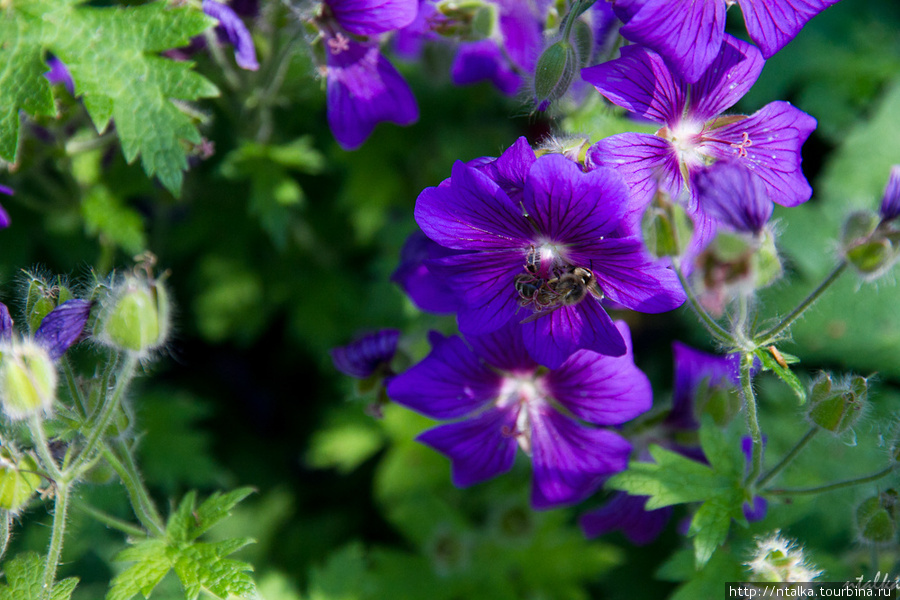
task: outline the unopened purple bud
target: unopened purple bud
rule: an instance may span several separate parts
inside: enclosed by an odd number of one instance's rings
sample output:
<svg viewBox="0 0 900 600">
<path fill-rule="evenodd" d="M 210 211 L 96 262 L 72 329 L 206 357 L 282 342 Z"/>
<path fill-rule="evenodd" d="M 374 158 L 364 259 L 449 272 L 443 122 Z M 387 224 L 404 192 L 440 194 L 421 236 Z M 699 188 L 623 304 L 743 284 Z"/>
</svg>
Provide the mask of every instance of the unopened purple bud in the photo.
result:
<svg viewBox="0 0 900 600">
<path fill-rule="evenodd" d="M 745 502 L 742 507 L 744 515 L 747 521 L 754 522 L 764 519 L 767 513 L 768 503 L 764 498 L 758 496 L 753 498 L 752 502 Z"/>
<path fill-rule="evenodd" d="M 214 0 L 203 0 L 202 7 L 204 13 L 218 20 L 220 29 L 224 32 L 225 36 L 235 49 L 235 59 L 240 68 L 256 71 L 259 67 L 251 34 L 241 19 L 230 7 Z"/>
<path fill-rule="evenodd" d="M 8 227 L 11 221 L 8 214 L 2 206 L 0 206 L 0 228 Z M 8 195 L 14 195 L 14 190 L 6 186 L 0 185 L 0 193 Z"/>
<path fill-rule="evenodd" d="M 389 364 L 395 354 L 399 337 L 399 331 L 394 329 L 385 329 L 365 336 L 345 346 L 332 349 L 330 352 L 335 368 L 347 375 L 361 379 L 365 379 L 372 375 L 382 366 Z"/>
<path fill-rule="evenodd" d="M 2 193 L 8 195 L 14 195 L 14 191 L 13 189 L 3 185 L 0 185 L 0 193 Z"/>
<path fill-rule="evenodd" d="M 54 309 L 44 317 L 34 337 L 37 343 L 43 346 L 54 361 L 59 360 L 70 346 L 77 342 L 87 323 L 92 307 L 92 302 L 88 300 L 75 299 L 64 302 Z"/>
<path fill-rule="evenodd" d="M 897 218 L 900 214 L 900 165 L 894 165 L 891 170 L 889 178 L 885 189 L 880 211 L 881 216 L 884 221 L 889 221 Z"/>
<path fill-rule="evenodd" d="M 13 326 L 13 322 L 8 307 L 4 304 L 0 302 L 0 340 L 10 340 L 14 331 Z"/>
<path fill-rule="evenodd" d="M 70 73 L 66 65 L 58 57 L 52 56 L 47 61 L 50 70 L 45 73 L 46 79 L 52 84 L 63 84 L 70 94 L 74 95 L 75 91 L 74 82 Z"/>
<path fill-rule="evenodd" d="M 737 163 L 728 161 L 720 161 L 696 174 L 693 181 L 699 195 L 701 208 L 721 223 L 737 231 L 757 234 L 761 232 L 773 214 L 773 204 L 769 197 L 764 182 L 745 167 Z"/>
</svg>

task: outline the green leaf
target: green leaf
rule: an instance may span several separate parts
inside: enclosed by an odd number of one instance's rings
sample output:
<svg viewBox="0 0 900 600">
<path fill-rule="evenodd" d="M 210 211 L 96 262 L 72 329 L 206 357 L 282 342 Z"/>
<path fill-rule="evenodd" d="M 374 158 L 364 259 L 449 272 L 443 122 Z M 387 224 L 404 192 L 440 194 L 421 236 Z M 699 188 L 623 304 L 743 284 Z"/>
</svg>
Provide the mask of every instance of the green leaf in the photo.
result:
<svg viewBox="0 0 900 600">
<path fill-rule="evenodd" d="M 790 369 L 783 366 L 776 360 L 769 350 L 760 348 L 756 350 L 755 355 L 759 357 L 763 365 L 764 370 L 769 370 L 773 372 L 785 383 L 793 390 L 802 404 L 806 402 L 806 388 L 797 377 Z"/>
<path fill-rule="evenodd" d="M 138 254 L 146 248 L 146 240 L 143 228 L 143 221 L 140 215 L 133 209 L 125 205 L 120 198 L 112 194 L 106 186 L 98 185 L 91 188 L 86 194 L 82 202 L 81 210 L 85 225 L 88 234 L 100 237 L 110 241 L 132 255 Z"/>
<path fill-rule="evenodd" d="M 219 492 L 214 493 L 198 507 L 196 507 L 196 492 L 192 491 L 185 495 L 177 509 L 170 518 L 166 528 L 167 537 L 174 542 L 191 542 L 207 531 L 218 522 L 230 515 L 230 511 L 242 500 L 254 492 L 254 488 L 244 487 L 223 494 Z"/>
<path fill-rule="evenodd" d="M 722 482 L 708 466 L 656 445 L 650 445 L 650 451 L 655 463 L 633 461 L 627 470 L 612 477 L 607 484 L 609 488 L 625 491 L 632 495 L 645 495 L 651 497 L 646 504 L 648 511 L 670 505 L 701 501 L 713 494 L 722 486 Z"/>
<path fill-rule="evenodd" d="M 694 538 L 694 552 L 696 564 L 701 567 L 706 564 L 712 556 L 714 552 L 727 538 L 731 519 L 735 512 L 734 505 L 742 503 L 743 495 L 739 489 L 733 488 L 728 492 L 723 492 L 712 497 L 701 505 L 692 519 L 687 535 Z"/>
<path fill-rule="evenodd" d="M 71 0 L 9 0 L 0 16 L 0 38 L 5 42 L 0 48 L 0 132 L 0 158 L 16 161 L 20 109 L 35 117 L 55 115 L 51 89 L 43 75 L 48 69 L 42 57 L 50 51 L 67 65 L 86 108 L 98 131 L 104 131 L 112 118 L 127 162 L 132 162 L 140 155 L 144 170 L 151 176 L 156 176 L 174 194 L 178 194 L 187 165 L 186 143 L 199 143 L 201 138 L 192 118 L 172 101 L 191 101 L 219 94 L 214 85 L 193 71 L 191 63 L 172 61 L 159 55 L 166 50 L 187 45 L 191 37 L 198 35 L 215 22 L 191 7 L 173 8 L 161 0 L 137 6 L 94 7 Z"/>
<path fill-rule="evenodd" d="M 253 570 L 249 564 L 224 557 L 253 542 L 248 539 L 235 539 L 213 544 L 199 543 L 192 544 L 179 553 L 173 567 L 183 586 L 187 600 L 195 600 L 203 590 L 217 598 L 227 599 L 236 596 L 243 598 L 251 597 L 256 590 L 252 577 L 248 574 Z"/>
<path fill-rule="evenodd" d="M 320 567 L 314 567 L 310 573 L 310 589 L 309 594 L 310 600 L 355 600 L 361 597 L 360 591 L 361 585 L 366 573 L 366 560 L 363 547 L 359 542 L 351 544 L 331 555 L 326 563 Z"/>
<path fill-rule="evenodd" d="M 40 598 L 43 592 L 44 560 L 32 551 L 17 556 L 3 565 L 6 578 L 6 584 L 0 584 L 0 600 L 29 600 Z M 54 584 L 50 594 L 51 600 L 69 600 L 79 580 L 73 577 L 59 581 Z"/>
<path fill-rule="evenodd" d="M 117 554 L 115 560 L 122 562 L 134 562 L 134 564 L 115 576 L 105 600 L 128 600 L 139 593 L 143 594 L 145 598 L 150 596 L 153 590 L 172 567 L 172 554 L 165 541 L 160 539 L 143 540 Z"/>
</svg>

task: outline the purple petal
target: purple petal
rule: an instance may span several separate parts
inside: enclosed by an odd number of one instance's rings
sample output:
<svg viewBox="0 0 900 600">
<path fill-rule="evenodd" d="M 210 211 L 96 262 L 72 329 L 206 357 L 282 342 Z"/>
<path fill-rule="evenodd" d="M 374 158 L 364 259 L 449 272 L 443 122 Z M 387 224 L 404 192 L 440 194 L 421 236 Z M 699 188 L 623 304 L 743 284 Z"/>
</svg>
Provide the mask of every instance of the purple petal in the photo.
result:
<svg viewBox="0 0 900 600">
<path fill-rule="evenodd" d="M 468 85 L 487 80 L 491 82 L 503 93 L 507 95 L 514 95 L 522 84 L 522 80 L 510 67 L 507 60 L 498 47 L 496 41 L 489 39 L 461 44 L 451 68 L 451 79 L 455 85 Z"/>
<path fill-rule="evenodd" d="M 731 388 L 735 386 L 733 379 L 735 372 L 733 362 L 729 357 L 709 354 L 695 349 L 676 341 L 672 345 L 675 372 L 674 377 L 673 404 L 672 409 L 666 421 L 671 427 L 687 430 L 694 430 L 700 428 L 696 413 L 695 400 L 699 386 L 715 387 L 722 386 Z"/>
<path fill-rule="evenodd" d="M 657 191 L 660 187 L 673 198 L 679 198 L 685 185 L 681 172 L 676 152 L 669 141 L 654 135 L 635 133 L 625 133 L 608 137 L 599 141 L 589 148 L 586 159 L 590 169 L 602 166 L 614 169 L 622 176 L 632 195 L 632 202 L 628 212 L 637 211 L 638 223 L 645 208 L 652 200 Z"/>
<path fill-rule="evenodd" d="M 632 446 L 618 434 L 602 429 L 590 428 L 562 415 L 545 403 L 541 402 L 528 406 L 532 429 L 532 459 L 534 472 L 531 501 L 534 509 L 546 509 L 579 502 L 597 490 L 608 475 L 625 469 Z"/>
<path fill-rule="evenodd" d="M 377 44 L 361 44 L 340 34 L 326 40 L 328 70 L 327 75 L 327 114 L 329 126 L 339 144 L 346 150 L 356 149 L 367 139 L 379 122 L 388 121 L 403 125 L 413 124 L 418 118 L 418 108 L 413 94 L 405 80 L 381 54 Z"/>
<path fill-rule="evenodd" d="M 517 248 L 528 248 L 532 234 L 521 211 L 498 186 L 485 175 L 459 161 L 453 167 L 450 184 L 425 189 L 418 197 L 415 208 L 415 219 L 423 231 L 433 240 L 446 247 L 461 250 L 495 250 Z"/>
<path fill-rule="evenodd" d="M 0 340 L 8 340 L 12 338 L 14 331 L 13 322 L 8 308 L 4 303 L 0 302 Z"/>
<path fill-rule="evenodd" d="M 900 216 L 900 165 L 894 165 L 891 169 L 888 181 L 885 188 L 880 209 L 880 213 L 883 220 L 888 221 L 892 220 Z"/>
<path fill-rule="evenodd" d="M 583 79 L 594 86 L 599 92 L 611 102 L 656 123 L 675 124 L 682 118 L 687 100 L 687 87 L 685 83 L 673 75 L 662 59 L 657 53 L 640 46 L 626 46 L 621 49 L 621 58 L 583 69 L 581 73 Z"/>
<path fill-rule="evenodd" d="M 648 257 L 641 241 L 635 238 L 609 239 L 599 240 L 590 246 L 577 249 L 570 252 L 573 262 L 591 269 L 600 288 L 607 298 L 629 309 L 649 313 L 659 313 L 675 309 L 685 302 L 684 291 L 674 272 L 659 261 L 653 261 Z"/>
<path fill-rule="evenodd" d="M 203 12 L 219 21 L 219 27 L 223 30 L 228 41 L 234 46 L 236 63 L 243 69 L 255 71 L 259 68 L 252 37 L 248 29 L 238 15 L 228 6 L 214 0 L 203 0 L 202 5 Z"/>
<path fill-rule="evenodd" d="M 749 36 L 760 48 L 765 59 L 771 57 L 793 39 L 811 18 L 839 0 L 738 0 L 741 7 Z"/>
<path fill-rule="evenodd" d="M 598 302 L 590 296 L 578 305 L 562 307 L 527 323 L 522 324 L 523 340 L 531 356 L 539 363 L 553 369 L 559 368 L 578 349 L 586 349 L 610 356 L 623 356 L 627 349 L 621 334 Z"/>
<path fill-rule="evenodd" d="M 543 45 L 543 29 L 547 6 L 542 7 L 539 2 L 524 2 L 520 0 L 494 0 L 499 8 L 499 30 L 503 37 L 503 46 L 513 62 L 524 71 L 532 73 Z"/>
<path fill-rule="evenodd" d="M 584 350 L 576 352 L 559 368 L 551 371 L 544 380 L 547 390 L 552 397 L 579 419 L 597 425 L 617 425 L 630 420 L 650 409 L 652 402 L 652 390 L 648 378 L 635 366 L 632 352 L 630 331 L 623 321 L 616 324 L 627 347 L 626 354 L 620 357 L 611 357 Z"/>
<path fill-rule="evenodd" d="M 88 320 L 92 306 L 92 302 L 88 300 L 73 299 L 65 302 L 55 308 L 44 317 L 34 336 L 36 342 L 44 347 L 55 362 L 64 355 L 66 350 L 78 340 L 82 333 Z"/>
<path fill-rule="evenodd" d="M 51 68 L 44 75 L 51 84 L 63 84 L 70 94 L 75 95 L 74 81 L 66 65 L 58 57 L 52 56 L 47 59 L 47 65 Z"/>
<path fill-rule="evenodd" d="M 672 506 L 648 511 L 644 507 L 649 496 L 631 496 L 623 492 L 616 492 L 604 506 L 585 513 L 579 518 L 579 523 L 586 537 L 593 538 L 619 529 L 630 542 L 636 545 L 646 545 L 657 538 L 672 515 Z"/>
<path fill-rule="evenodd" d="M 514 462 L 517 444 L 516 439 L 511 433 L 515 426 L 515 412 L 509 409 L 492 408 L 474 418 L 440 426 L 422 433 L 417 440 L 448 456 L 452 464 L 452 482 L 458 487 L 466 487 L 492 478 L 510 470 Z"/>
<path fill-rule="evenodd" d="M 744 502 L 742 509 L 743 509 L 743 513 L 747 521 L 754 522 L 764 519 L 767 513 L 768 503 L 765 498 L 758 496 L 753 498 L 752 506 L 749 502 Z"/>
<path fill-rule="evenodd" d="M 466 336 L 467 340 L 474 350 L 481 358 L 500 370 L 512 373 L 525 373 L 532 374 L 538 366 L 529 354 L 524 344 L 521 327 L 512 319 L 505 325 L 493 333 L 477 336 Z"/>
<path fill-rule="evenodd" d="M 586 243 L 610 234 L 617 228 L 625 212 L 629 198 L 628 191 L 620 176 L 610 169 L 599 168 L 584 174 L 576 163 L 559 154 L 549 154 L 541 157 L 532 165 L 526 184 L 523 200 L 525 210 L 534 221 L 542 236 L 556 243 L 574 246 Z"/>
<path fill-rule="evenodd" d="M 351 33 L 363 36 L 371 36 L 407 26 L 415 19 L 418 8 L 418 0 L 324 0 L 326 4 L 342 27 Z"/>
<path fill-rule="evenodd" d="M 455 419 L 471 414 L 499 395 L 503 379 L 484 365 L 458 336 L 438 340 L 432 339 L 434 346 L 430 354 L 419 363 L 391 380 L 387 389 L 389 396 L 396 402 L 434 419 Z"/>
<path fill-rule="evenodd" d="M 701 78 L 691 88 L 689 117 L 701 121 L 706 121 L 717 117 L 743 97 L 756 82 L 764 66 L 765 62 L 757 48 L 730 35 L 726 35 L 720 52 Z"/>
<path fill-rule="evenodd" d="M 476 166 L 471 163 L 467 163 L 486 175 L 497 184 L 510 198 L 514 203 L 520 201 L 531 166 L 536 162 L 536 155 L 525 137 L 519 137 L 517 141 L 504 151 L 501 156 L 482 165 Z"/>
<path fill-rule="evenodd" d="M 816 126 L 816 120 L 787 102 L 771 102 L 746 119 L 713 130 L 709 136 L 731 143 L 714 142 L 703 144 L 703 151 L 716 159 L 737 159 L 742 162 L 765 183 L 769 196 L 774 202 L 786 206 L 795 206 L 807 201 L 813 192 L 801 170 L 801 147 Z"/>
<path fill-rule="evenodd" d="M 388 364 L 395 354 L 400 331 L 393 329 L 385 329 L 374 333 L 366 335 L 348 345 L 330 350 L 330 354 L 335 368 L 345 374 L 355 378 L 364 379 L 372 375 L 380 366 Z"/>
<path fill-rule="evenodd" d="M 621 35 L 629 40 L 647 47 L 658 53 L 688 82 L 696 82 L 703 74 L 719 53 L 725 29 L 726 6 L 722 0 L 648 0 L 620 30 Z"/>
<path fill-rule="evenodd" d="M 495 331 L 512 318 L 518 307 L 518 295 L 515 288 L 514 277 L 523 270 L 525 255 L 522 250 L 465 254 L 426 262 L 427 267 L 438 277 L 444 278 L 462 304 L 459 309 L 458 316 L 460 330 L 467 335 L 477 335 Z"/>
<path fill-rule="evenodd" d="M 400 285 L 416 306 L 422 310 L 439 314 L 447 314 L 456 312 L 460 303 L 445 280 L 434 275 L 425 264 L 425 260 L 441 258 L 458 254 L 458 252 L 444 247 L 431 240 L 422 232 L 417 230 L 408 237 L 401 251 L 400 264 L 391 276 L 391 280 Z"/>
<path fill-rule="evenodd" d="M 773 204 L 768 195 L 768 191 L 762 180 L 756 176 L 741 162 L 729 161 L 721 161 L 692 175 L 692 184 L 695 188 L 699 197 L 702 210 L 733 230 L 757 234 L 761 232 L 773 214 Z"/>
</svg>

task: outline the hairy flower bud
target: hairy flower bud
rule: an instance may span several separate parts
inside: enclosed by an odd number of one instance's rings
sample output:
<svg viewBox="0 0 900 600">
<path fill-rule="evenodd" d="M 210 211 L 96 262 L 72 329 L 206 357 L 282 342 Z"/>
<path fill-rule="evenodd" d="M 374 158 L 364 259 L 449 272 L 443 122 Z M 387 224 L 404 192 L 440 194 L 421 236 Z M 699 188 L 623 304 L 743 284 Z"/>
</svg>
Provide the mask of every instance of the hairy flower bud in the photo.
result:
<svg viewBox="0 0 900 600">
<path fill-rule="evenodd" d="M 655 195 L 653 201 L 646 210 L 642 219 L 642 229 L 644 241 L 648 251 L 655 257 L 678 256 L 682 255 L 691 239 L 693 232 L 693 223 L 684 208 L 678 202 L 673 202 L 669 195 L 660 188 Z"/>
<path fill-rule="evenodd" d="M 880 208 L 880 215 L 884 221 L 890 221 L 896 219 L 900 214 L 900 165 L 894 165 L 891 170 L 888 182 L 885 188 L 882 201 Z"/>
<path fill-rule="evenodd" d="M 19 342 L 15 342 L 3 348 L 0 360 L 0 402 L 4 411 L 10 419 L 21 420 L 36 414 L 49 412 L 55 399 L 57 383 L 57 373 L 52 359 L 45 347 L 29 339 Z"/>
<path fill-rule="evenodd" d="M 811 422 L 821 428 L 836 434 L 841 434 L 854 424 L 861 415 L 867 399 L 867 382 L 864 377 L 856 376 L 848 381 L 843 381 L 835 384 L 829 373 L 821 373 L 813 383 L 810 393 L 808 415 Z"/>
<path fill-rule="evenodd" d="M 885 273 L 894 263 L 899 256 L 896 235 L 890 231 L 890 225 L 880 223 L 879 216 L 872 212 L 861 211 L 851 214 L 844 223 L 842 234 L 842 251 L 846 261 L 865 279 L 874 279 Z M 889 220 L 883 217 L 884 221 Z"/>
<path fill-rule="evenodd" d="M 445 18 L 435 29 L 437 33 L 467 41 L 481 40 L 493 37 L 498 28 L 498 10 L 495 4 L 481 0 L 444 0 L 436 4 L 437 11 Z"/>
<path fill-rule="evenodd" d="M 757 545 L 752 560 L 746 563 L 752 572 L 754 581 L 778 583 L 785 582 L 809 582 L 814 580 L 821 572 L 808 563 L 805 558 L 802 549 L 794 541 L 784 538 L 777 532 L 765 538 L 757 539 Z"/>
<path fill-rule="evenodd" d="M 96 329 L 101 340 L 109 345 L 125 351 L 144 353 L 154 350 L 165 344 L 169 331 L 169 305 L 168 296 L 164 286 L 157 280 L 152 281 L 143 277 L 130 275 L 112 289 L 108 298 L 104 301 Z"/>
<path fill-rule="evenodd" d="M 895 489 L 889 489 L 867 499 L 858 507 L 856 515 L 860 538 L 864 543 L 879 544 L 889 543 L 896 538 L 898 516 L 900 516 L 900 495 Z"/>
<path fill-rule="evenodd" d="M 15 513 L 22 509 L 37 490 L 41 482 L 41 477 L 37 474 L 39 470 L 35 460 L 28 455 L 14 456 L 7 447 L 2 447 L 0 451 L 0 508 Z"/>
<path fill-rule="evenodd" d="M 28 273 L 25 294 L 25 310 L 26 320 L 29 330 L 33 333 L 37 331 L 46 315 L 59 305 L 75 297 L 60 277 L 49 280 L 35 273 Z"/>
<path fill-rule="evenodd" d="M 547 109 L 551 103 L 564 95 L 571 85 L 578 68 L 578 57 L 574 46 L 567 41 L 561 40 L 552 44 L 544 50 L 537 62 L 534 79 L 534 101 L 538 110 L 543 111 Z"/>
</svg>

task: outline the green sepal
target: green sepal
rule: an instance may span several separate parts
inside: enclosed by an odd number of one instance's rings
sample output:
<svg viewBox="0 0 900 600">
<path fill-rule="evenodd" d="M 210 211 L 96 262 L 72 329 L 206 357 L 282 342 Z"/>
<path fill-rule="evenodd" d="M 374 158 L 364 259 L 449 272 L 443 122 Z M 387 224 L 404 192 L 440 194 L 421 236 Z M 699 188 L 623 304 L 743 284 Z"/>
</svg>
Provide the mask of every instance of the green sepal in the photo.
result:
<svg viewBox="0 0 900 600">
<path fill-rule="evenodd" d="M 770 350 L 763 348 L 759 348 L 754 353 L 762 363 L 764 371 L 771 371 L 776 374 L 779 378 L 791 388 L 797 396 L 801 405 L 805 403 L 807 399 L 807 393 L 805 387 L 791 370 L 779 363 Z M 784 355 L 779 354 L 779 358 Z M 785 364 L 789 364 L 785 359 Z"/>
</svg>

